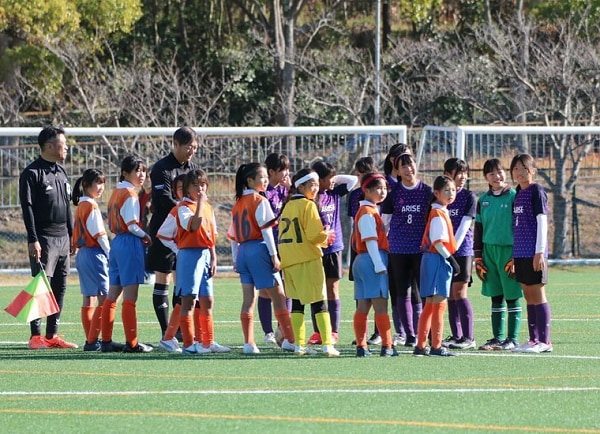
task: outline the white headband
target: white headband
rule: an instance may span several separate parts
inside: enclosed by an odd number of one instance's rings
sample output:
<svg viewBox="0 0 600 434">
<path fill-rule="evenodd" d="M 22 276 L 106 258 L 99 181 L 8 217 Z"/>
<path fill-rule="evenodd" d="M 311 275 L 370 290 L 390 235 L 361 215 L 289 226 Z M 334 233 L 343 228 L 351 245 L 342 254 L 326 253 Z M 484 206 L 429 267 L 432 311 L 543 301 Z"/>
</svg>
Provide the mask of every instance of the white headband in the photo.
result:
<svg viewBox="0 0 600 434">
<path fill-rule="evenodd" d="M 308 174 L 295 181 L 294 186 L 297 188 L 301 185 L 310 180 L 313 179 L 318 182 L 319 178 L 318 174 L 316 172 L 312 172 Z"/>
</svg>

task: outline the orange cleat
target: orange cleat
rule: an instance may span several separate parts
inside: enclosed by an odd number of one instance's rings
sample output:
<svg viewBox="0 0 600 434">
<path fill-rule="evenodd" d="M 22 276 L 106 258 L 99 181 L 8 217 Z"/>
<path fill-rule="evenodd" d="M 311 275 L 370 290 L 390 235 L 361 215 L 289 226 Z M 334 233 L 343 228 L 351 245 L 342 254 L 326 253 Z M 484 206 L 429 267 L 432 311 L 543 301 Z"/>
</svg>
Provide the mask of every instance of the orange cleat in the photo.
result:
<svg viewBox="0 0 600 434">
<path fill-rule="evenodd" d="M 59 336 L 56 336 L 51 339 L 46 339 L 46 340 L 48 344 L 48 348 L 78 348 L 78 345 L 76 344 L 65 341 Z"/>
<path fill-rule="evenodd" d="M 28 344 L 28 348 L 32 350 L 39 349 L 47 349 L 52 347 L 48 344 L 48 340 L 43 336 L 37 335 L 31 337 Z"/>
<path fill-rule="evenodd" d="M 322 340 L 319 332 L 315 332 L 309 339 L 307 343 L 310 345 L 316 345 L 321 344 Z"/>
</svg>

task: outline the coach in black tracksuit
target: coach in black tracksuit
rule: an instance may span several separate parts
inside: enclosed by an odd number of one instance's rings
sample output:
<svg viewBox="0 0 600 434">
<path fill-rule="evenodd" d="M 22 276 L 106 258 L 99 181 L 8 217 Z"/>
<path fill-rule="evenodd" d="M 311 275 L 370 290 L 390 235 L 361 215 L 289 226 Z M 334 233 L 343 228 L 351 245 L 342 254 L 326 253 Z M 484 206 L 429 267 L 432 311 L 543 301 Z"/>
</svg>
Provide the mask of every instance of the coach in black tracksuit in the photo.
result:
<svg viewBox="0 0 600 434">
<path fill-rule="evenodd" d="M 73 225 L 73 219 L 70 207 L 71 189 L 68 177 L 64 168 L 58 163 L 64 161 L 67 155 L 67 146 L 64 130 L 58 127 L 48 126 L 39 133 L 38 140 L 40 148 L 40 157 L 26 167 L 21 174 L 19 180 L 19 193 L 24 222 L 27 232 L 29 257 L 32 275 L 35 276 L 40 272 L 40 262 L 48 278 L 59 308 L 62 310 L 63 301 L 70 267 L 70 241 Z M 33 349 L 50 348 L 72 348 L 77 346 L 64 341 L 57 336 L 60 317 L 60 311 L 47 318 L 45 337 L 41 335 L 41 318 L 30 322 L 31 334 L 29 347 Z"/>
<path fill-rule="evenodd" d="M 173 136 L 173 149 L 171 153 L 157 162 L 152 168 L 150 176 L 152 184 L 152 199 L 153 213 L 148 227 L 148 231 L 152 238 L 152 244 L 149 249 L 146 261 L 146 269 L 154 271 L 156 276 L 153 293 L 153 301 L 154 309 L 162 331 L 161 340 L 167 328 L 169 317 L 168 287 L 170 282 L 171 273 L 174 269 L 175 256 L 171 250 L 163 245 L 156 237 L 158 230 L 176 203 L 175 196 L 171 190 L 171 184 L 174 178 L 191 170 L 199 167 L 190 161 L 197 150 L 197 138 L 193 128 L 183 127 L 176 130 Z"/>
</svg>

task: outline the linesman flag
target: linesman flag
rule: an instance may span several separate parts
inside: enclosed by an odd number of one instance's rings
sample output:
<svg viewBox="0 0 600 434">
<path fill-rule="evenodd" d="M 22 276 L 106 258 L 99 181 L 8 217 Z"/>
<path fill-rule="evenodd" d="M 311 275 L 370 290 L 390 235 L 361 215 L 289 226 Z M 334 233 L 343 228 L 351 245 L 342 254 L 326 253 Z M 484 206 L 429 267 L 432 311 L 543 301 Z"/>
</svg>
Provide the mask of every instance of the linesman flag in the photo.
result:
<svg viewBox="0 0 600 434">
<path fill-rule="evenodd" d="M 46 317 L 60 311 L 46 275 L 42 269 L 5 309 L 5 311 L 19 320 L 28 323 L 36 319 Z"/>
</svg>

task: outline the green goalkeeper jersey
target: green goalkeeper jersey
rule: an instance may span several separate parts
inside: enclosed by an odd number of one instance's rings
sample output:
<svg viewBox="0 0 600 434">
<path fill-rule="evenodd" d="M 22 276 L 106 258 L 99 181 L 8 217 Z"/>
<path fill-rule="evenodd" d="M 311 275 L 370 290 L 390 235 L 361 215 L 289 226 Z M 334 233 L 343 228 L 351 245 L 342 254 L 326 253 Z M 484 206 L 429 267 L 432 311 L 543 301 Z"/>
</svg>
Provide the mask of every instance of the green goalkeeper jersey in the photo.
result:
<svg viewBox="0 0 600 434">
<path fill-rule="evenodd" d="M 517 192 L 513 188 L 504 190 L 502 194 L 496 196 L 489 190 L 480 196 L 478 200 L 475 222 L 481 224 L 482 230 L 482 240 L 484 244 L 490 244 L 504 246 L 513 246 L 513 229 L 512 225 L 513 215 L 513 203 Z"/>
</svg>

